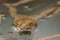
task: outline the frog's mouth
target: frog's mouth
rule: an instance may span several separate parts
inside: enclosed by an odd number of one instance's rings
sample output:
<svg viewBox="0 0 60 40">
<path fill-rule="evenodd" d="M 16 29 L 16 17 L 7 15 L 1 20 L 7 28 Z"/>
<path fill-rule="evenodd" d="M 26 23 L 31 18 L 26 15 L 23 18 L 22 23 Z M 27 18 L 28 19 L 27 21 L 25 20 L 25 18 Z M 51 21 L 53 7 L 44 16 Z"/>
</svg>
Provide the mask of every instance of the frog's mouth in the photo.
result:
<svg viewBox="0 0 60 40">
<path fill-rule="evenodd" d="M 14 29 L 14 31 L 16 31 L 21 35 L 30 35 L 31 34 L 31 30 L 20 30 L 19 28 L 13 27 Z"/>
<path fill-rule="evenodd" d="M 30 29 L 26 30 L 23 30 L 17 27 L 13 26 L 13 30 L 17 32 L 21 35 L 29 35 L 33 32 L 34 32 L 37 27 L 37 24 L 35 24 L 35 26 Z"/>
<path fill-rule="evenodd" d="M 33 29 L 25 30 L 21 30 L 20 28 L 16 28 L 15 26 L 13 27 L 14 31 L 20 32 L 21 31 L 33 31 L 37 28 L 35 27 L 31 28 Z"/>
</svg>

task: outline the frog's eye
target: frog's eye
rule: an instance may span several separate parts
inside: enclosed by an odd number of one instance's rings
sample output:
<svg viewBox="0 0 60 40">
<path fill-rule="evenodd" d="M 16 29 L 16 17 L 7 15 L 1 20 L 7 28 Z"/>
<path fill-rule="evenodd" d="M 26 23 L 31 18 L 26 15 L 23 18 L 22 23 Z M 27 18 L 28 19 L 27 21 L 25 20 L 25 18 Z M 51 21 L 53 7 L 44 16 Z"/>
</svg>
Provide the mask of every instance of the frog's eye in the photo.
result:
<svg viewBox="0 0 60 40">
<path fill-rule="evenodd" d="M 34 23 L 29 23 L 29 26 L 32 26 L 33 24 Z"/>
</svg>

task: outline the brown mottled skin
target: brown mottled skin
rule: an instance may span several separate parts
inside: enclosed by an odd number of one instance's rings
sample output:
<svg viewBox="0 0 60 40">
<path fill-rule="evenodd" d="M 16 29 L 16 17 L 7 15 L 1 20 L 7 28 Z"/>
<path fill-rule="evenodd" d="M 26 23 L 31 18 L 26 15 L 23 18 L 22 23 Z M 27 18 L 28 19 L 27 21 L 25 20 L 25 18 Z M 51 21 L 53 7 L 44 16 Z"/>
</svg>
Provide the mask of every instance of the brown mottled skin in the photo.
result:
<svg viewBox="0 0 60 40">
<path fill-rule="evenodd" d="M 16 14 L 16 10 L 17 12 L 16 8 L 8 4 L 4 5 L 7 6 L 9 9 L 10 14 L 13 18 L 14 16 L 14 23 L 13 23 L 15 27 L 20 29 L 23 30 L 30 30 L 35 27 L 36 23 L 36 22 L 33 17 L 25 15 Z"/>
<path fill-rule="evenodd" d="M 48 14 L 54 14 L 56 12 L 60 11 L 60 7 L 56 7 L 45 10 L 44 10 L 38 14 L 36 15 L 30 16 L 17 14 L 17 10 L 16 7 L 15 7 L 10 4 L 4 4 L 5 6 L 9 8 L 10 15 L 13 17 L 14 17 L 14 23 L 12 24 L 14 24 L 16 28 L 18 28 L 22 30 L 30 30 L 35 27 L 36 23 L 36 21 L 40 18 L 42 18 L 48 15 L 49 16 Z"/>
<path fill-rule="evenodd" d="M 31 17 L 32 16 L 20 15 L 16 14 L 16 8 L 10 5 L 11 4 L 6 4 L 8 5 L 4 5 L 7 6 L 9 9 L 9 11 L 12 17 L 14 17 L 14 23 L 15 27 L 20 29 L 23 30 L 31 30 L 34 26 L 35 28 L 36 21 L 37 19 L 42 18 L 48 15 L 49 17 L 50 14 L 54 14 L 58 12 L 60 12 L 60 6 L 58 7 L 51 8 L 43 11 L 38 14 L 39 15 L 34 15 Z M 53 35 L 39 39 L 37 40 L 47 40 L 53 38 L 60 37 L 60 34 L 57 34 Z M 0 3 L 1 5 L 1 1 Z"/>
<path fill-rule="evenodd" d="M 36 23 L 36 22 L 32 17 L 26 16 L 22 16 L 15 18 L 14 23 L 14 24 L 16 28 L 20 28 L 22 30 L 31 30 L 33 26 L 34 28 Z"/>
</svg>

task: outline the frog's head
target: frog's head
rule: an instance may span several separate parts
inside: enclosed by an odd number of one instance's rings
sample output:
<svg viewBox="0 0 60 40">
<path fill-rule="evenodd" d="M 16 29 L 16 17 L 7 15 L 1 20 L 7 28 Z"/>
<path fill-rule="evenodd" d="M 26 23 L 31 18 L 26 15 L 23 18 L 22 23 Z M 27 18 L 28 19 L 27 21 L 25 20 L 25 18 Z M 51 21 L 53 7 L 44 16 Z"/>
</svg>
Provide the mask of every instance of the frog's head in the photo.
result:
<svg viewBox="0 0 60 40">
<path fill-rule="evenodd" d="M 17 29 L 24 30 L 33 30 L 31 29 L 35 28 L 36 24 L 36 22 L 32 17 L 26 16 L 21 16 L 23 17 L 19 17 L 15 19 L 14 24 Z"/>
</svg>

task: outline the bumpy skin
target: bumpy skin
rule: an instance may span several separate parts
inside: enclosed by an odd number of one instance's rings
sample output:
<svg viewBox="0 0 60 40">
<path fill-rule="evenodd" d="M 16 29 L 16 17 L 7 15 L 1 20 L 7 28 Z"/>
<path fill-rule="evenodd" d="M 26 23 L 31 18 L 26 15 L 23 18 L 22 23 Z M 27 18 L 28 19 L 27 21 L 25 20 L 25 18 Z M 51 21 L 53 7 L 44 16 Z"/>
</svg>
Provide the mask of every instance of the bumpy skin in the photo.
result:
<svg viewBox="0 0 60 40">
<path fill-rule="evenodd" d="M 17 11 L 16 7 L 14 7 L 9 4 L 5 4 L 5 7 L 6 5 L 9 9 L 10 14 L 13 18 L 14 16 L 14 26 L 19 30 L 23 30 L 23 31 L 27 30 L 31 30 L 31 29 L 35 28 L 36 24 L 36 22 L 37 20 L 45 17 L 50 15 L 51 14 L 55 14 L 55 12 L 59 12 L 60 11 L 60 7 L 56 7 L 49 9 L 45 10 L 41 12 L 37 15 L 32 16 L 22 15 L 18 14 L 20 15 L 16 14 L 17 12 Z"/>
<path fill-rule="evenodd" d="M 33 17 L 25 15 L 16 14 L 17 12 L 17 11 L 16 7 L 14 7 L 9 4 L 5 4 L 5 6 L 9 8 L 9 11 L 12 17 L 14 17 L 14 23 L 13 23 L 15 27 L 19 30 L 25 30 L 23 31 L 28 30 L 33 30 L 31 29 L 35 28 L 36 22 Z"/>
<path fill-rule="evenodd" d="M 23 30 L 32 30 L 32 28 L 34 28 L 36 24 L 36 22 L 32 17 L 28 16 L 21 16 L 16 18 L 15 17 L 14 23 L 15 27 L 20 29 Z"/>
</svg>

